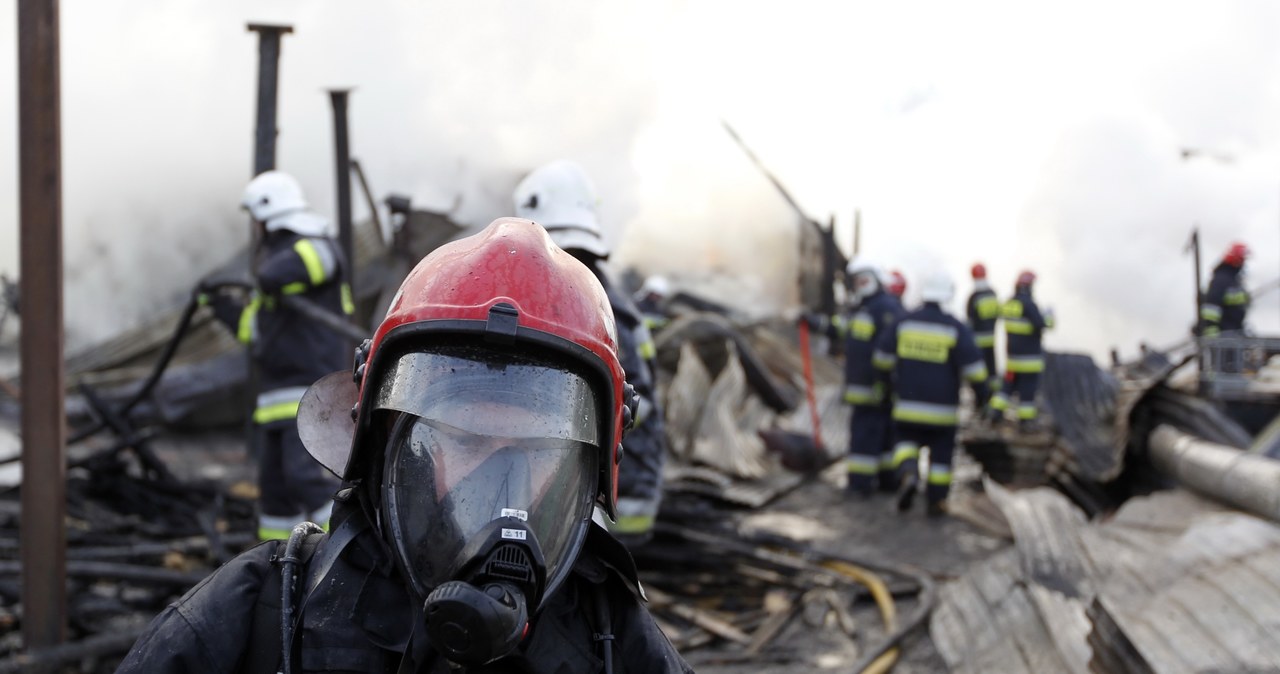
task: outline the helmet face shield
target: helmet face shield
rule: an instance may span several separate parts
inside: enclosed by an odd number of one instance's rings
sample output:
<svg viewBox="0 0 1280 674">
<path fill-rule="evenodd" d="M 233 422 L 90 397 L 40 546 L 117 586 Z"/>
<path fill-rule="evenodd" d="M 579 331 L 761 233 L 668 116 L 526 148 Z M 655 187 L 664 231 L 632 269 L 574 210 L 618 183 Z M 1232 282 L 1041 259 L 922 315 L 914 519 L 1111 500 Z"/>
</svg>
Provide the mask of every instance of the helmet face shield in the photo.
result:
<svg viewBox="0 0 1280 674">
<path fill-rule="evenodd" d="M 597 397 L 588 379 L 553 362 L 479 347 L 458 347 L 402 356 L 376 392 L 376 408 L 401 412 L 388 435 L 382 478 L 384 524 L 391 543 L 416 592 L 425 597 L 435 586 L 454 578 L 469 560 L 462 557 L 469 540 L 492 521 L 509 516 L 524 521 L 545 558 L 548 594 L 566 575 L 584 538 L 597 491 L 599 473 L 601 426 Z"/>
</svg>

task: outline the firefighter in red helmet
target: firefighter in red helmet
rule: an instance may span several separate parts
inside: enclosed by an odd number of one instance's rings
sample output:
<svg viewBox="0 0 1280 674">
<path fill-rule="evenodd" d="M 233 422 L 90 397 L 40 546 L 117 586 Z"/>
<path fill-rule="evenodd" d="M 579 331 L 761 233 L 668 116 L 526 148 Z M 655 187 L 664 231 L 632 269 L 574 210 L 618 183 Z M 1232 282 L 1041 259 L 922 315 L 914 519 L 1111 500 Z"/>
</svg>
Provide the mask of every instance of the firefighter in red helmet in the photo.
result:
<svg viewBox="0 0 1280 674">
<path fill-rule="evenodd" d="M 656 625 L 637 597 L 635 569 L 625 548 L 591 519 L 594 506 L 615 514 L 620 441 L 637 405 L 617 357 L 618 342 L 607 296 L 592 272 L 555 246 L 541 228 L 527 220 L 504 217 L 475 236 L 447 244 L 423 259 L 405 280 L 373 338 L 357 350 L 354 373 L 334 373 L 314 385 L 302 402 L 298 423 L 309 452 L 343 479 L 328 533 L 300 524 L 287 544 L 268 543 L 241 554 L 159 616 L 133 648 L 120 672 L 241 671 L 250 663 L 266 660 L 270 671 L 598 671 L 678 672 L 691 671 Z"/>
<path fill-rule="evenodd" d="M 996 365 L 996 327 L 1001 311 L 1001 305 L 987 278 L 987 271 L 983 263 L 975 263 L 971 268 L 971 275 L 973 282 L 973 290 L 968 299 L 966 312 L 969 325 L 974 332 L 976 342 L 983 355 L 989 378 L 985 386 L 974 386 L 976 404 L 979 409 L 985 406 L 992 395 L 1000 389 L 1000 380 Z"/>
<path fill-rule="evenodd" d="M 1003 389 L 995 393 L 990 402 L 990 415 L 993 420 L 999 421 L 1011 406 L 1014 395 L 1018 397 L 1017 416 L 1021 428 L 1028 429 L 1034 427 L 1038 418 L 1037 394 L 1040 376 L 1045 367 L 1042 339 L 1044 331 L 1054 326 L 1053 312 L 1041 310 L 1031 294 L 1037 276 L 1029 270 L 1020 273 L 1016 280 L 1013 296 L 1003 304 L 1001 314 L 1006 334 L 1006 370 Z"/>
<path fill-rule="evenodd" d="M 1243 268 L 1250 251 L 1245 244 L 1237 242 L 1231 245 L 1218 265 L 1214 269 L 1212 278 L 1201 303 L 1199 333 L 1202 337 L 1216 337 L 1223 333 L 1240 332 L 1244 330 L 1250 299 L 1249 295 L 1243 284 Z"/>
<path fill-rule="evenodd" d="M 890 272 L 890 278 L 888 283 L 886 289 L 890 294 L 896 297 L 901 301 L 905 293 L 907 285 L 906 278 L 900 271 L 895 269 Z"/>
</svg>

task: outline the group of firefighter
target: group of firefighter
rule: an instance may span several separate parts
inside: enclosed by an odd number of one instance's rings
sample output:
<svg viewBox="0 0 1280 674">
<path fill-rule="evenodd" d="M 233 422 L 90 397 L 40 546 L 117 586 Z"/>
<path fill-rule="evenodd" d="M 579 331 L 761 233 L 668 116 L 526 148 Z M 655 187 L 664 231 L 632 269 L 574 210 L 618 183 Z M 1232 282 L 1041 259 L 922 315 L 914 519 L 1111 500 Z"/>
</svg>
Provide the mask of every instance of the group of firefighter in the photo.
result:
<svg viewBox="0 0 1280 674">
<path fill-rule="evenodd" d="M 340 318 L 354 314 L 349 265 L 328 221 L 310 211 L 299 183 L 285 172 L 267 171 L 249 182 L 241 202 L 258 226 L 252 283 L 201 283 L 196 296 L 250 348 L 258 368 L 253 440 L 259 463 L 261 544 L 237 556 L 155 618 L 121 665 L 120 672 L 465 671 L 692 672 L 646 610 L 626 543 L 642 543 L 652 530 L 661 495 L 666 433 L 656 395 L 651 300 L 669 293 L 662 278 L 652 276 L 633 301 L 605 267 L 611 250 L 597 217 L 595 187 L 577 164 L 559 160 L 531 172 L 513 192 L 512 211 L 475 235 L 447 244 L 423 258 L 406 277 L 371 339 L 356 347 L 353 363 L 344 337 L 300 311 L 294 297 Z M 1045 366 L 1041 338 L 1053 317 L 1033 300 L 1034 273 L 1019 273 L 1012 297 L 999 302 L 979 263 L 965 322 L 946 313 L 955 284 L 938 270 L 921 278 L 919 307 L 907 312 L 900 300 L 906 282 L 857 259 L 845 270 L 852 303 L 829 320 L 806 315 L 805 322 L 830 328 L 844 343 L 847 400 L 854 408 L 847 472 L 850 493 L 897 492 L 899 510 L 908 510 L 920 487 L 922 449 L 929 450 L 923 486 L 929 515 L 941 513 L 949 489 L 963 382 L 971 384 L 979 416 L 994 424 L 1012 410 L 1022 426 L 1035 423 L 1037 381 Z M 1240 295 L 1233 285 L 1203 303 L 1204 334 L 1233 320 Z M 1005 377 L 996 377 L 996 330 L 1002 324 L 1006 337 Z"/>
<path fill-rule="evenodd" d="M 908 312 L 901 300 L 906 280 L 857 257 L 847 267 L 845 277 L 851 300 L 844 309 L 828 318 L 805 313 L 806 323 L 842 341 L 845 364 L 844 401 L 852 406 L 850 445 L 846 465 L 848 494 L 867 499 L 877 490 L 896 493 L 898 510 L 909 511 L 920 488 L 922 450 L 927 449 L 928 467 L 923 476 L 927 515 L 942 515 L 952 480 L 952 465 L 961 410 L 961 391 L 966 381 L 973 390 L 976 414 L 983 422 L 1000 423 L 1012 407 L 1023 431 L 1035 426 L 1038 414 L 1036 391 L 1045 365 L 1042 336 L 1053 324 L 1052 312 L 1040 309 L 1032 294 L 1036 274 L 1025 270 L 1017 276 L 1013 294 L 1002 303 L 989 283 L 985 266 L 977 263 L 971 269 L 974 287 L 967 303 L 966 322 L 950 315 L 946 308 L 955 293 L 953 279 L 937 268 L 924 275 L 919 290 L 921 305 Z M 1004 378 L 997 376 L 996 331 L 1004 326 L 1006 350 Z"/>
</svg>

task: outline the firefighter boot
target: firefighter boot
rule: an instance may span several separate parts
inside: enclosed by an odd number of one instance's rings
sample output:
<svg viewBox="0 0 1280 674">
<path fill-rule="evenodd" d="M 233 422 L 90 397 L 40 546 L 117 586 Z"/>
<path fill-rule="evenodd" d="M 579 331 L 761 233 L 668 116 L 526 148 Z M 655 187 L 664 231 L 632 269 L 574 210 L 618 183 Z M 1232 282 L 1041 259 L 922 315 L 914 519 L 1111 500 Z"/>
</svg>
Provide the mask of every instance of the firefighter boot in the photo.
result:
<svg viewBox="0 0 1280 674">
<path fill-rule="evenodd" d="M 900 512 L 905 512 L 911 509 L 913 503 L 918 489 L 918 477 L 912 473 L 902 478 L 899 485 L 897 501 L 897 510 Z"/>
</svg>

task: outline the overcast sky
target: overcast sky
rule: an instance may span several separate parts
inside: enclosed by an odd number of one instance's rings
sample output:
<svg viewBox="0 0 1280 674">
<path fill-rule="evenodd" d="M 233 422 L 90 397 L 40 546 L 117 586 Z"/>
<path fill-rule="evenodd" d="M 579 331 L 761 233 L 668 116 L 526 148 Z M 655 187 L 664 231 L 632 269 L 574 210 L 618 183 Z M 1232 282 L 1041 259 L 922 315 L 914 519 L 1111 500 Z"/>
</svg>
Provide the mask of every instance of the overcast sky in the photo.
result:
<svg viewBox="0 0 1280 674">
<path fill-rule="evenodd" d="M 1041 303 L 1055 307 L 1061 325 L 1049 346 L 1103 355 L 1113 345 L 1131 354 L 1140 340 L 1160 345 L 1179 341 L 1192 321 L 1192 264 L 1182 250 L 1193 223 L 1201 225 L 1207 269 L 1233 239 L 1246 240 L 1256 252 L 1248 267 L 1253 285 L 1280 277 L 1280 26 L 1280 5 L 1264 2 L 760 2 L 412 2 L 65 0 L 61 3 L 68 332 L 73 346 L 114 332 L 180 302 L 200 274 L 216 266 L 244 238 L 245 224 L 235 205 L 251 167 L 257 40 L 243 28 L 250 21 L 290 23 L 281 65 L 279 167 L 299 175 L 318 211 L 333 213 L 332 130 L 325 87 L 351 86 L 352 146 L 379 196 L 395 190 L 475 224 L 510 213 L 510 191 L 525 171 L 554 158 L 575 158 L 595 177 L 620 261 L 667 273 L 722 272 L 763 305 L 785 305 L 794 273 L 795 218 L 718 125 L 729 120 L 814 218 L 834 217 L 847 244 L 854 209 L 862 209 L 863 252 L 918 279 L 928 266 L 944 265 L 967 293 L 967 267 L 982 259 L 1003 293 L 1023 267 L 1037 270 Z M 0 135 L 0 217 L 0 273 L 17 276 L 16 132 Z M 16 57 L 12 48 L 0 54 L 0 87 L 13 93 L 0 104 L 0 123 L 16 130 Z M 1260 300 L 1254 326 L 1280 332 L 1280 293 Z M 1227 158 L 1180 159 L 1181 148 L 1199 148 Z M 0 32 L 15 35 L 13 8 L 0 18 Z"/>
</svg>

